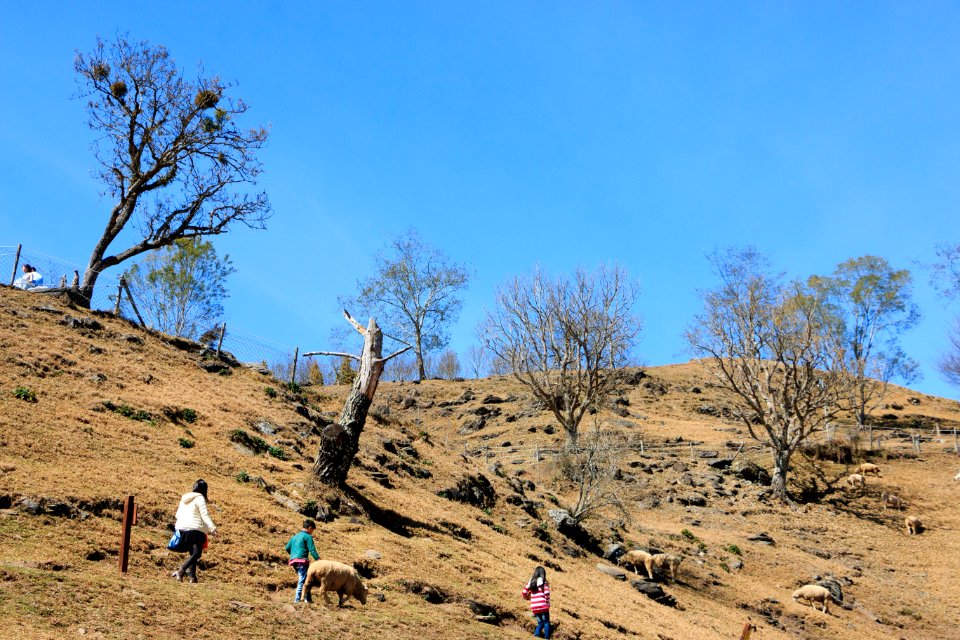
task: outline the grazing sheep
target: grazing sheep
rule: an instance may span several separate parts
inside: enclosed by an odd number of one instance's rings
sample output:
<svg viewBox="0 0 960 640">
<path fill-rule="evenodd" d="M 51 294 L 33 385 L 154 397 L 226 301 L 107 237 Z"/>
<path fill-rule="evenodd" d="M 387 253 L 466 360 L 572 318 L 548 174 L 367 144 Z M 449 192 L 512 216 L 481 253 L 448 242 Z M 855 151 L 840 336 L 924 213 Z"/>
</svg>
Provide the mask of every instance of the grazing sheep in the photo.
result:
<svg viewBox="0 0 960 640">
<path fill-rule="evenodd" d="M 305 585 L 304 599 L 310 601 L 311 588 L 315 585 L 319 586 L 326 605 L 331 605 L 327 595 L 328 592 L 336 592 L 338 596 L 338 606 L 342 606 L 351 596 L 356 598 L 360 603 L 365 605 L 368 591 L 354 568 L 338 562 L 326 560 L 318 560 L 311 563 L 308 569 Z"/>
<path fill-rule="evenodd" d="M 880 467 L 874 464 L 870 463 L 863 463 L 857 468 L 857 472 L 865 476 L 869 474 L 873 474 L 880 478 Z"/>
<path fill-rule="evenodd" d="M 794 592 L 792 597 L 795 602 L 801 599 L 806 601 L 811 606 L 816 609 L 816 602 L 822 603 L 823 607 L 822 612 L 829 613 L 828 603 L 832 600 L 836 602 L 834 597 L 827 588 L 819 585 L 807 584 Z"/>
<path fill-rule="evenodd" d="M 919 534 L 922 530 L 922 523 L 918 517 L 910 515 L 906 517 L 904 522 L 907 529 L 908 535 L 914 535 Z"/>
<path fill-rule="evenodd" d="M 861 488 L 861 489 L 865 487 L 865 478 L 862 474 L 857 473 L 851 474 L 846 478 L 846 484 L 852 488 Z"/>
<path fill-rule="evenodd" d="M 644 566 L 645 568 L 647 560 L 651 558 L 651 554 L 641 550 L 631 550 L 621 556 L 617 561 L 618 565 L 622 566 L 628 564 L 632 566 L 635 572 L 635 574 L 639 576 L 639 567 Z"/>
<path fill-rule="evenodd" d="M 679 566 L 683 559 L 683 556 L 662 553 L 651 556 L 645 561 L 645 565 L 649 578 L 653 580 L 655 570 L 669 575 L 671 579 L 676 580 L 676 573 Z"/>
<path fill-rule="evenodd" d="M 954 480 L 956 481 L 960 481 L 960 472 L 959 472 L 955 475 Z"/>
<path fill-rule="evenodd" d="M 884 492 L 880 495 L 883 502 L 884 508 L 890 507 L 902 510 L 906 503 L 903 499 L 896 495 L 888 492 Z"/>
</svg>

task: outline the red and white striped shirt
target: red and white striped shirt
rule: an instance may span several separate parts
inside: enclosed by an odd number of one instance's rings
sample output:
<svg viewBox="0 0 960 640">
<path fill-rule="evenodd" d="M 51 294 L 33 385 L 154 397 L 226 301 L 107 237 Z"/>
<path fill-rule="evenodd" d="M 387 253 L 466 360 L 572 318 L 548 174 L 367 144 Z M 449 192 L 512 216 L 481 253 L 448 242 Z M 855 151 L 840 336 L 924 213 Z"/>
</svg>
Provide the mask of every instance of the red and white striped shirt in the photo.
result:
<svg viewBox="0 0 960 640">
<path fill-rule="evenodd" d="M 550 590 L 549 585 L 545 583 L 538 591 L 531 591 L 526 585 L 522 591 L 522 597 L 529 600 L 532 613 L 539 613 L 549 611 L 550 607 Z"/>
</svg>

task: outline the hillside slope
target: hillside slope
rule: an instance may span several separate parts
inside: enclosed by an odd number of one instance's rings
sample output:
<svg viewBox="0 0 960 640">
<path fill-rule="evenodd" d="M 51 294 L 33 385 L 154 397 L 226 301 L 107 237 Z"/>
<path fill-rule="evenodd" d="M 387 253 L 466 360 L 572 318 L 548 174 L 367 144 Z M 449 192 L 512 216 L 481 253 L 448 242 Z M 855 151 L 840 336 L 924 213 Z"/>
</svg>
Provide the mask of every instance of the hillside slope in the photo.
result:
<svg viewBox="0 0 960 640">
<path fill-rule="evenodd" d="M 801 459 L 797 479 L 817 499 L 790 510 L 764 500 L 764 487 L 708 467 L 714 456 L 729 457 L 745 442 L 735 464 L 768 461 L 723 414 L 727 400 L 693 364 L 651 368 L 636 374 L 626 396 L 588 420 L 607 430 L 624 432 L 642 450 L 625 452 L 622 474 L 636 494 L 628 521 L 611 511 L 588 522 L 592 542 L 580 546 L 556 530 L 547 512 L 571 497 L 555 470 L 561 436 L 520 385 L 507 378 L 382 384 L 345 491 L 313 487 L 308 474 L 322 426 L 336 415 L 347 388 L 332 386 L 295 393 L 252 369 L 202 359 L 195 346 L 146 332 L 120 320 L 70 309 L 50 297 L 5 289 L 0 290 L 0 625 L 4 637 L 203 638 L 343 637 L 348 638 L 523 638 L 533 627 L 519 590 L 537 563 L 548 566 L 559 638 L 737 638 L 748 618 L 759 626 L 755 638 L 960 638 L 960 557 L 954 552 L 958 518 L 952 434 L 937 441 L 933 425 L 950 430 L 960 419 L 957 403 L 895 388 L 886 410 L 883 449 L 870 458 L 884 469 L 862 494 L 846 491 L 836 482 L 851 466 L 826 462 L 818 479 Z M 294 579 L 282 547 L 305 516 L 318 513 L 317 545 L 322 557 L 355 564 L 367 576 L 372 595 L 365 607 L 353 601 L 343 608 L 291 607 Z M 168 576 L 183 557 L 165 550 L 177 500 L 199 476 L 209 481 L 213 516 L 221 532 L 203 558 L 198 585 L 177 584 Z M 594 553 L 615 542 L 685 554 L 677 582 L 662 585 L 678 606 L 660 604 L 596 568 L 603 560 Z M 826 615 L 790 601 L 791 591 L 815 575 L 839 577 L 847 605 Z M 135 494 L 139 508 L 128 575 L 117 573 L 120 498 Z M 928 527 L 921 536 L 905 536 L 902 513 L 880 508 L 881 490 L 900 492 Z M 487 478 L 471 485 L 486 508 L 446 499 L 466 477 Z M 914 432 L 925 437 L 920 456 L 910 457 Z M 764 531 L 775 544 L 749 540 Z M 273 450 L 256 454 L 261 441 Z"/>
</svg>

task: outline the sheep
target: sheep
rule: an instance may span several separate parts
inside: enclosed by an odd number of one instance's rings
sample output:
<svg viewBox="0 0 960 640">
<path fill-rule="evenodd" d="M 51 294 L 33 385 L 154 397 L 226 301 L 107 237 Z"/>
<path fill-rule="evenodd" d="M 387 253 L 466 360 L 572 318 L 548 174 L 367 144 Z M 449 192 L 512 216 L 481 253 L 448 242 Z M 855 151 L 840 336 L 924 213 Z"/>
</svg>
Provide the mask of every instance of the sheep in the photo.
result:
<svg viewBox="0 0 960 640">
<path fill-rule="evenodd" d="M 617 559 L 617 564 L 621 566 L 628 564 L 632 566 L 635 572 L 635 574 L 639 576 L 639 567 L 644 566 L 645 568 L 647 560 L 653 557 L 648 552 L 640 550 L 632 550 L 625 553 Z"/>
<path fill-rule="evenodd" d="M 960 481 L 960 471 L 958 471 L 954 478 L 955 481 Z"/>
<path fill-rule="evenodd" d="M 832 600 L 836 602 L 835 598 L 828 589 L 822 586 L 813 584 L 807 584 L 794 592 L 792 598 L 795 602 L 800 599 L 804 600 L 816 609 L 816 602 L 822 603 L 823 607 L 822 611 L 829 615 L 829 610 L 828 603 Z"/>
<path fill-rule="evenodd" d="M 905 505 L 905 501 L 897 495 L 888 492 L 884 492 L 881 494 L 881 498 L 884 508 L 890 507 L 902 510 Z"/>
<path fill-rule="evenodd" d="M 366 604 L 368 589 L 362 582 L 358 573 L 353 567 L 338 562 L 326 560 L 318 560 L 311 563 L 308 570 L 304 588 L 304 599 L 309 602 L 311 598 L 311 590 L 314 585 L 320 586 L 324 601 L 327 605 L 331 605 L 327 593 L 335 591 L 338 595 L 338 606 L 342 606 L 351 596 L 356 598 L 361 604 Z"/>
<path fill-rule="evenodd" d="M 655 570 L 662 572 L 666 575 L 668 574 L 671 579 L 676 580 L 676 573 L 679 566 L 683 559 L 683 556 L 660 553 L 649 557 L 645 562 L 645 566 L 650 580 L 653 580 Z"/>
<path fill-rule="evenodd" d="M 846 478 L 846 484 L 852 488 L 859 488 L 863 489 L 865 486 L 865 478 L 862 474 L 857 473 L 851 474 Z"/>
<path fill-rule="evenodd" d="M 914 535 L 919 534 L 922 530 L 922 523 L 918 517 L 912 515 L 906 517 L 904 522 L 907 529 L 908 535 Z"/>
<path fill-rule="evenodd" d="M 857 468 L 857 472 L 865 476 L 869 474 L 873 474 L 880 478 L 880 467 L 874 464 L 870 463 L 863 463 Z"/>
</svg>

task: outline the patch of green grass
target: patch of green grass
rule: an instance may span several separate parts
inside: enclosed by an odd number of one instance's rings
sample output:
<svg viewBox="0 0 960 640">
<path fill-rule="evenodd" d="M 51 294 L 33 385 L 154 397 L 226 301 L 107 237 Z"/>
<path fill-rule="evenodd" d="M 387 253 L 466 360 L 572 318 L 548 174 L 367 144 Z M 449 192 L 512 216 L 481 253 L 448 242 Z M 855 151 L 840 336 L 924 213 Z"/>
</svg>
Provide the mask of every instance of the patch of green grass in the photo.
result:
<svg viewBox="0 0 960 640">
<path fill-rule="evenodd" d="M 283 449 L 279 447 L 271 446 L 267 450 L 268 454 L 273 457 L 282 460 L 289 460 L 290 458 L 289 454 Z"/>
<path fill-rule="evenodd" d="M 109 410 L 122 416 L 137 421 L 152 422 L 154 418 L 152 414 L 144 410 L 135 408 L 125 404 L 116 405 L 110 401 L 104 401 L 104 407 Z"/>
<path fill-rule="evenodd" d="M 36 393 L 30 389 L 26 387 L 21 386 L 16 388 L 13 392 L 14 397 L 15 397 L 26 402 L 37 403 Z"/>
<path fill-rule="evenodd" d="M 687 529 L 683 529 L 681 532 L 681 536 L 690 542 L 697 546 L 699 551 L 705 553 L 707 550 L 707 545 L 694 534 Z"/>
<path fill-rule="evenodd" d="M 246 470 L 241 470 L 234 476 L 237 481 L 241 483 L 246 483 L 250 481 L 250 476 Z"/>
<path fill-rule="evenodd" d="M 231 431 L 228 437 L 230 441 L 241 445 L 251 450 L 256 454 L 265 453 L 271 448 L 265 440 L 256 436 L 252 436 L 242 429 L 236 429 Z"/>
<path fill-rule="evenodd" d="M 505 528 L 498 524 L 494 524 L 491 528 L 496 532 L 506 536 L 507 533 L 505 529 Z"/>
<path fill-rule="evenodd" d="M 719 563 L 719 567 L 723 570 L 728 573 L 732 572 L 731 571 L 730 567 L 724 562 Z"/>
<path fill-rule="evenodd" d="M 189 439 L 182 437 L 181 436 L 178 440 L 180 446 L 187 449 L 191 448 L 195 446 L 195 442 Z"/>
<path fill-rule="evenodd" d="M 264 390 L 267 397 L 272 398 L 276 398 L 278 394 L 277 390 L 273 387 L 267 386 Z"/>
<path fill-rule="evenodd" d="M 290 382 L 285 384 L 285 388 L 289 391 L 295 394 L 299 394 L 303 392 L 302 386 L 295 382 Z"/>
<path fill-rule="evenodd" d="M 191 408 L 166 408 L 164 411 L 165 416 L 174 423 L 179 423 L 184 422 L 190 424 L 195 423 L 198 417 L 197 411 Z"/>
<path fill-rule="evenodd" d="M 735 544 L 730 544 L 725 547 L 725 550 L 734 555 L 741 556 L 742 554 L 741 549 Z"/>
</svg>

